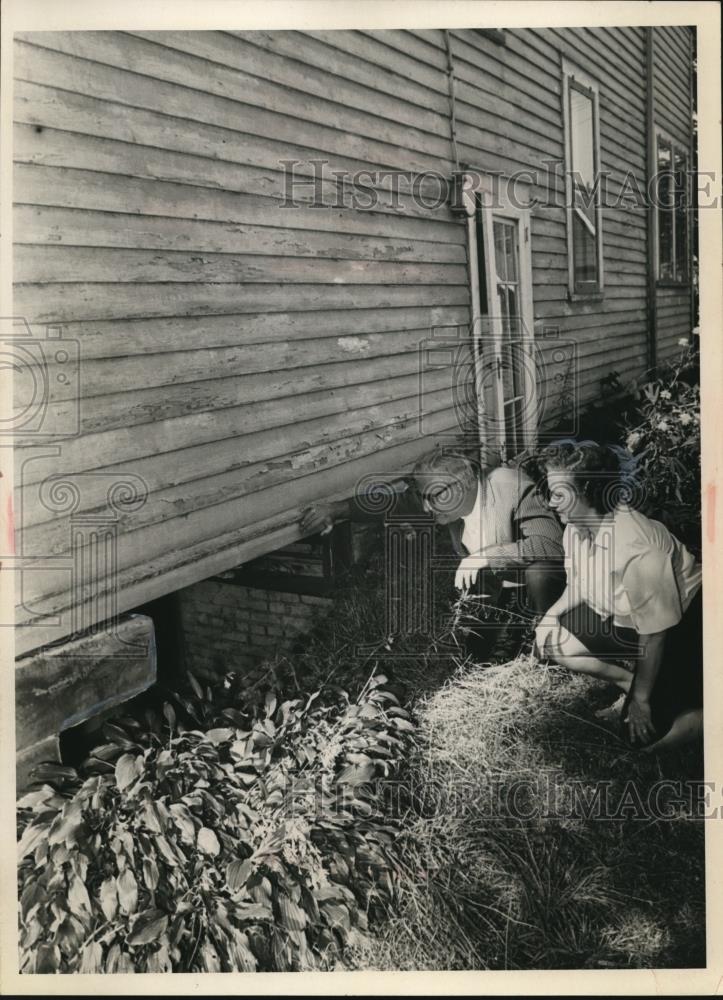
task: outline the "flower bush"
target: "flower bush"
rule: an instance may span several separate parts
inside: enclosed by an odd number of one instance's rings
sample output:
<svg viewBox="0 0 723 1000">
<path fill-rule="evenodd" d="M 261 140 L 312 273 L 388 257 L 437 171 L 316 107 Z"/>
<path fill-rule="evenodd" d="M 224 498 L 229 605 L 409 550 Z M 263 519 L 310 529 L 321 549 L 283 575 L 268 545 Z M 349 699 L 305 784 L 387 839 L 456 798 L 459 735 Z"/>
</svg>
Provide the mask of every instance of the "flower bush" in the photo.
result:
<svg viewBox="0 0 723 1000">
<path fill-rule="evenodd" d="M 328 704 L 317 693 L 281 702 L 268 690 L 259 707 L 248 709 L 241 678 L 229 674 L 214 691 L 189 677 L 190 690 L 163 705 L 162 712 L 105 726 L 105 740 L 78 769 L 46 765 L 37 773 L 41 784 L 19 801 L 20 968 L 27 973 L 278 971 L 333 967 L 366 933 L 368 916 L 386 905 L 394 890 L 393 845 L 399 830 L 383 815 L 376 778 L 391 775 L 405 754 L 413 727 L 382 675 L 372 675 L 354 701 L 338 692 Z"/>
<path fill-rule="evenodd" d="M 700 398 L 697 350 L 686 342 L 686 346 L 675 361 L 658 372 L 655 378 L 633 386 L 636 402 L 634 407 L 627 411 L 622 421 L 625 445 L 634 458 L 632 477 L 644 512 L 660 520 L 685 542 L 697 550 L 700 546 Z"/>
</svg>

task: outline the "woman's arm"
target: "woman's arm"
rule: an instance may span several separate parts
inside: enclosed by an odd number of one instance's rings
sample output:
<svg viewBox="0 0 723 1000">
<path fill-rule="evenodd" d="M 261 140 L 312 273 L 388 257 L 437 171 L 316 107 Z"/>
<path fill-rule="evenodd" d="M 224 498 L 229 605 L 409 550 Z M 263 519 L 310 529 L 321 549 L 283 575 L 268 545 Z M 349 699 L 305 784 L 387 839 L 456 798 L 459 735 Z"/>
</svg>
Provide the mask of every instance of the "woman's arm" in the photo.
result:
<svg viewBox="0 0 723 1000">
<path fill-rule="evenodd" d="M 652 721 L 650 699 L 662 661 L 667 630 L 640 636 L 640 649 L 641 657 L 637 665 L 626 721 L 631 742 L 647 743 L 656 736 Z"/>
<path fill-rule="evenodd" d="M 581 603 L 581 599 L 568 584 L 562 594 L 543 615 L 536 629 L 536 641 L 539 654 L 543 656 L 548 654 L 548 642 L 560 627 L 560 617 L 565 613 Z"/>
</svg>

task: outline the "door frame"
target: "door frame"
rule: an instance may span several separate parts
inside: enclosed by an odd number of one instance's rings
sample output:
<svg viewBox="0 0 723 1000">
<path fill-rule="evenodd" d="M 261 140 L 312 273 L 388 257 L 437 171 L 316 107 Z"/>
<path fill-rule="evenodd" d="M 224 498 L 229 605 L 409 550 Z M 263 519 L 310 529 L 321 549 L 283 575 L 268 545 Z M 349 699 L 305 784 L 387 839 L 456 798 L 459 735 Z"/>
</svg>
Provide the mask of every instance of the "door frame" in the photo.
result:
<svg viewBox="0 0 723 1000">
<path fill-rule="evenodd" d="M 524 363 L 522 376 L 525 404 L 520 432 L 524 448 L 534 448 L 537 436 L 537 385 L 534 343 L 534 314 L 531 252 L 530 198 L 528 186 L 517 182 L 508 182 L 501 176 L 480 174 L 476 197 L 477 245 L 474 249 L 477 259 L 470 262 L 479 275 L 480 279 L 480 322 L 473 325 L 476 351 L 481 352 L 483 368 L 493 373 L 493 389 L 488 395 L 485 408 L 488 414 L 492 408 L 494 418 L 492 422 L 503 463 L 511 458 L 506 438 L 502 368 L 503 333 L 496 295 L 494 224 L 497 219 L 514 223 L 517 238 L 520 316 Z M 479 249 L 483 251 L 484 270 L 480 265 Z M 489 331 L 491 337 L 482 338 L 483 330 Z"/>
</svg>

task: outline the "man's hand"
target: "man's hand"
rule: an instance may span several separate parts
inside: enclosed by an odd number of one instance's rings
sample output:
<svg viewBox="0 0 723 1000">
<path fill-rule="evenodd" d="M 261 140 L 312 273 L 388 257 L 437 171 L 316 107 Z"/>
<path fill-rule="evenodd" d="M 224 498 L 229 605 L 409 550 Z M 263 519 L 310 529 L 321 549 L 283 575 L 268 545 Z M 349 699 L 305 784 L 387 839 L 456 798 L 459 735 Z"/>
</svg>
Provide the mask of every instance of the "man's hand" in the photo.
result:
<svg viewBox="0 0 723 1000">
<path fill-rule="evenodd" d="M 466 556 L 460 563 L 455 578 L 455 587 L 460 590 L 465 589 L 469 589 L 474 583 L 480 570 L 486 568 L 489 564 L 489 560 L 482 554 Z"/>
<path fill-rule="evenodd" d="M 651 710 L 649 701 L 633 696 L 628 707 L 628 712 L 625 720 L 631 742 L 645 744 L 649 743 L 656 735 L 652 722 Z"/>
<path fill-rule="evenodd" d="M 330 532 L 339 516 L 339 507 L 344 505 L 329 503 L 308 506 L 303 512 L 300 524 L 304 535 L 320 533 L 324 535 Z"/>
</svg>

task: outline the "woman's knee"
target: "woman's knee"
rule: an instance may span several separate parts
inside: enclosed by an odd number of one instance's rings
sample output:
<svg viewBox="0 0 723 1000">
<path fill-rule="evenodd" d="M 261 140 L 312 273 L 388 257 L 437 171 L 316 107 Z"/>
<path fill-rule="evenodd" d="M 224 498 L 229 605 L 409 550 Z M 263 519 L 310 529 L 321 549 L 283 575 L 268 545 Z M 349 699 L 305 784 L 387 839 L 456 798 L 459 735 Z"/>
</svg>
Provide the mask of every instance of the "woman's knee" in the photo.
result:
<svg viewBox="0 0 723 1000">
<path fill-rule="evenodd" d="M 543 612 L 553 605 L 565 588 L 566 580 L 564 570 L 557 566 L 544 563 L 533 563 L 525 569 L 525 581 L 529 605 L 537 613 Z"/>
</svg>

